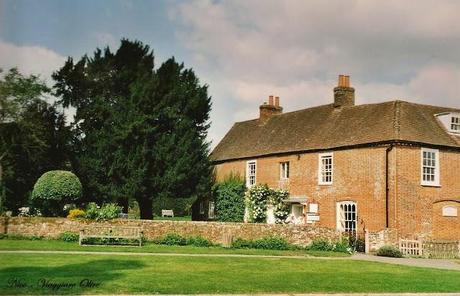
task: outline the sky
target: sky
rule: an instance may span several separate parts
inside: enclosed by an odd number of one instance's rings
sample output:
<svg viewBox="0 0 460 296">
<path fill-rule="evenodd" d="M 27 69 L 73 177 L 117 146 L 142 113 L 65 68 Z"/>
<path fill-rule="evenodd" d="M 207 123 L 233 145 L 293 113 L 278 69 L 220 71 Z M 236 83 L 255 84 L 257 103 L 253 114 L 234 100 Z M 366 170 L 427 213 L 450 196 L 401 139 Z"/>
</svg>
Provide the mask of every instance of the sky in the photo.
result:
<svg viewBox="0 0 460 296">
<path fill-rule="evenodd" d="M 212 97 L 211 125 L 208 136 L 213 148 L 235 122 L 258 118 L 258 107 L 271 95 L 280 96 L 280 102 L 285 112 L 331 103 L 338 74 L 351 75 L 351 85 L 356 89 L 356 104 L 374 103 L 397 99 L 420 103 L 460 108 L 460 23 L 458 16 L 460 1 L 439 0 L 375 1 L 371 0 L 285 1 L 257 0 L 209 1 L 186 1 L 56 0 L 0 0 L 0 68 L 6 69 L 14 67 L 27 74 L 38 74 L 52 86 L 51 73 L 61 67 L 68 56 L 78 59 L 85 54 L 91 54 L 98 47 L 118 48 L 120 38 L 137 39 L 149 45 L 154 51 L 157 66 L 171 56 L 184 63 L 187 68 L 193 68 L 202 83 L 209 85 L 209 93 Z"/>
</svg>

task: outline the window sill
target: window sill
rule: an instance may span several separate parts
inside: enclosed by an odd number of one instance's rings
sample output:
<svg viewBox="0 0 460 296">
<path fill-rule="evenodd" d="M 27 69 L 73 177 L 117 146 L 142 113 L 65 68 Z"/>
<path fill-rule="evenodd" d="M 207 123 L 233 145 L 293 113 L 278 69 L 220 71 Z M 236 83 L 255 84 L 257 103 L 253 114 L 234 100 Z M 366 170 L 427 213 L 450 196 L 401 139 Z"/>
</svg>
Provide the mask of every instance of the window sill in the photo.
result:
<svg viewBox="0 0 460 296">
<path fill-rule="evenodd" d="M 333 185 L 333 183 L 318 183 L 319 186 L 329 186 Z"/>
<path fill-rule="evenodd" d="M 426 187 L 432 187 L 439 188 L 442 186 L 439 184 L 430 184 L 422 183 L 421 186 Z"/>
</svg>

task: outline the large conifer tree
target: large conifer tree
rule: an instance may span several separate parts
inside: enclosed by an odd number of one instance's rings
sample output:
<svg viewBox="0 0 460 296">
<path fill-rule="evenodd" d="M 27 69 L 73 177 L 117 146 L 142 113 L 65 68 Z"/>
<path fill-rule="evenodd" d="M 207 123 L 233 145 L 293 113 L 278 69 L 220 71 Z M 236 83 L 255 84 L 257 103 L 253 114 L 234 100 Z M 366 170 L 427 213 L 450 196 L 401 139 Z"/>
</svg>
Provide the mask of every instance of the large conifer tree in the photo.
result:
<svg viewBox="0 0 460 296">
<path fill-rule="evenodd" d="M 123 39 L 120 48 L 113 54 L 109 48 L 97 49 L 92 57 L 85 56 L 76 63 L 70 58 L 62 68 L 54 74 L 56 94 L 60 97 L 64 107 L 72 106 L 76 108 L 76 115 L 73 125 L 76 133 L 74 166 L 84 186 L 84 194 L 88 200 L 102 201 L 115 200 L 126 206 L 127 198 L 134 198 L 139 202 L 142 219 L 152 219 L 152 199 L 165 196 L 174 198 L 196 196 L 208 192 L 210 175 L 210 166 L 207 158 L 208 146 L 205 139 L 207 134 L 210 105 L 210 98 L 207 93 L 207 86 L 201 84 L 192 70 L 186 69 L 172 58 L 163 63 L 156 71 L 154 67 L 154 57 L 148 46 L 140 42 Z"/>
</svg>

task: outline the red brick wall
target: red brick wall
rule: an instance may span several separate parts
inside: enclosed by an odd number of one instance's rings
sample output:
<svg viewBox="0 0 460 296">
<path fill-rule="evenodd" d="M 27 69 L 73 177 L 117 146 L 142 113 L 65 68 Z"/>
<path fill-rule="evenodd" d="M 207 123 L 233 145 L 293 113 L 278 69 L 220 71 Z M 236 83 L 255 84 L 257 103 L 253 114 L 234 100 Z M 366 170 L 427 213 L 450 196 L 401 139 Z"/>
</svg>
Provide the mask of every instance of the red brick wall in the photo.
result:
<svg viewBox="0 0 460 296">
<path fill-rule="evenodd" d="M 274 189 L 279 187 L 279 162 L 290 161 L 290 178 L 288 188 L 292 196 L 307 196 L 308 200 L 319 204 L 320 221 L 316 224 L 336 229 L 336 202 L 349 200 L 357 202 L 360 229 L 367 228 L 371 231 L 378 231 L 385 228 L 385 153 L 386 147 L 376 147 L 337 151 L 333 151 L 334 171 L 333 185 L 318 185 L 318 153 L 308 153 L 279 157 L 257 158 L 257 183 L 266 184 Z M 245 176 L 246 161 L 234 161 L 216 165 L 216 179 L 221 180 L 232 172 Z"/>
<path fill-rule="evenodd" d="M 386 225 L 385 182 L 385 156 L 387 147 L 374 147 L 334 151 L 334 180 L 332 185 L 318 185 L 318 153 L 308 153 L 279 157 L 266 157 L 257 159 L 257 183 L 266 184 L 273 188 L 279 187 L 279 162 L 290 161 L 290 182 L 288 188 L 292 196 L 306 195 L 309 201 L 318 203 L 320 218 L 319 225 L 332 228 L 336 228 L 336 201 L 349 200 L 357 202 L 360 229 L 366 228 L 370 231 L 379 231 L 385 229 Z M 440 150 L 440 187 L 421 186 L 421 147 L 395 146 L 389 154 L 389 227 L 397 229 L 400 236 L 409 238 L 426 237 L 456 240 L 460 239 L 460 224 L 458 219 L 443 217 L 435 202 L 443 200 L 460 200 L 460 152 Z M 216 166 L 216 176 L 219 181 L 232 172 L 245 176 L 246 161 L 233 161 Z"/>
<path fill-rule="evenodd" d="M 445 239 L 456 240 L 460 239 L 460 220 L 442 216 L 442 206 L 446 204 L 438 204 L 435 202 L 446 200 L 460 200 L 460 152 L 440 150 L 439 160 L 440 164 L 440 187 L 421 186 L 421 147 L 397 147 L 397 161 L 396 168 L 398 181 L 395 189 L 397 200 L 393 205 L 392 209 L 395 213 L 396 226 L 399 230 L 400 236 L 410 238 L 425 237 L 429 237 L 437 239 Z"/>
</svg>

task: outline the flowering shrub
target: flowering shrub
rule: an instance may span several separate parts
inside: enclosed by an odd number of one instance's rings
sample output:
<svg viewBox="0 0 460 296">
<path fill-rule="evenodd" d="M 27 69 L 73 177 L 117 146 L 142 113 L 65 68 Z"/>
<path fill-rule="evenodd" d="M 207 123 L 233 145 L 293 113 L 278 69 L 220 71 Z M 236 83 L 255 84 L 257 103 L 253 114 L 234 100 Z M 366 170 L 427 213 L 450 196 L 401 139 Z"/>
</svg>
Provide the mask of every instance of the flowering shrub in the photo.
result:
<svg viewBox="0 0 460 296">
<path fill-rule="evenodd" d="M 350 246 L 349 247 L 348 239 L 342 239 L 341 241 L 333 243 L 328 241 L 329 240 L 321 239 L 317 239 L 312 242 L 307 248 L 307 250 L 318 251 L 329 251 L 347 253 L 352 253 L 352 250 Z"/>
<path fill-rule="evenodd" d="M 247 190 L 246 195 L 246 204 L 248 208 L 249 212 L 249 219 L 251 222 L 262 223 L 266 222 L 267 216 L 267 211 L 268 205 L 272 205 L 273 207 L 275 219 L 275 223 L 283 223 L 287 217 L 289 213 L 289 206 L 283 201 L 289 197 L 289 192 L 285 190 L 277 190 L 271 189 L 266 185 L 255 185 Z"/>
<path fill-rule="evenodd" d="M 30 207 L 22 207 L 18 209 L 18 216 L 21 217 L 25 217 L 40 216 L 42 215 L 40 211 L 37 209 Z"/>
<path fill-rule="evenodd" d="M 67 218 L 71 219 L 84 218 L 85 216 L 85 212 L 83 210 L 79 209 L 74 209 L 70 210 L 68 215 Z"/>
<path fill-rule="evenodd" d="M 85 218 L 89 219 L 100 220 L 108 220 L 118 218 L 119 214 L 121 213 L 122 209 L 121 207 L 113 203 L 104 204 L 101 208 L 95 203 L 89 203 L 86 210 Z"/>
<path fill-rule="evenodd" d="M 267 213 L 267 203 L 271 194 L 271 189 L 266 185 L 253 185 L 246 193 L 246 197 L 250 212 L 250 222 L 263 223 L 266 221 Z"/>
<path fill-rule="evenodd" d="M 272 190 L 272 192 L 270 200 L 270 204 L 272 204 L 274 208 L 275 223 L 280 224 L 284 223 L 289 214 L 289 208 L 288 204 L 283 201 L 289 198 L 289 192 L 281 189 L 282 190 Z"/>
</svg>

